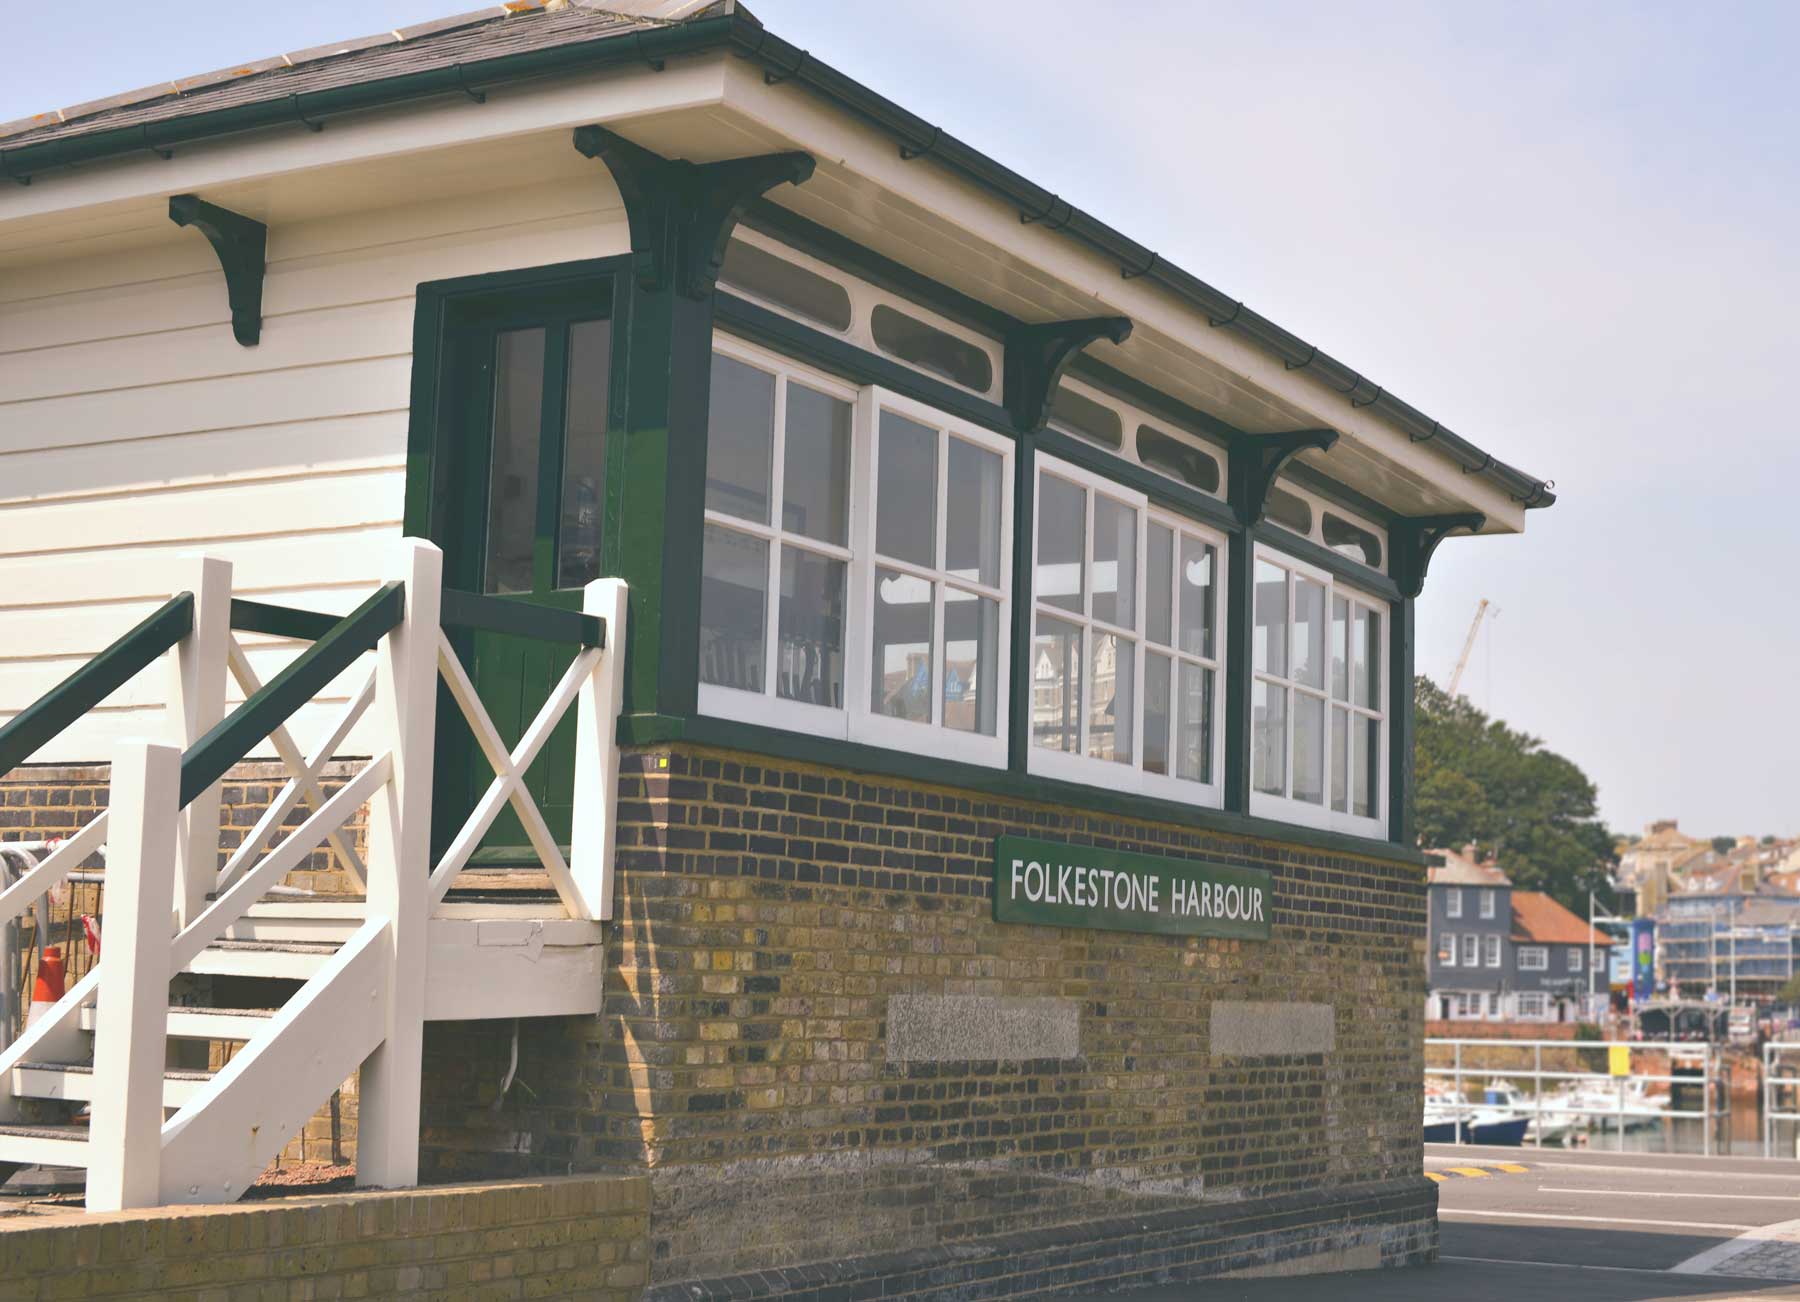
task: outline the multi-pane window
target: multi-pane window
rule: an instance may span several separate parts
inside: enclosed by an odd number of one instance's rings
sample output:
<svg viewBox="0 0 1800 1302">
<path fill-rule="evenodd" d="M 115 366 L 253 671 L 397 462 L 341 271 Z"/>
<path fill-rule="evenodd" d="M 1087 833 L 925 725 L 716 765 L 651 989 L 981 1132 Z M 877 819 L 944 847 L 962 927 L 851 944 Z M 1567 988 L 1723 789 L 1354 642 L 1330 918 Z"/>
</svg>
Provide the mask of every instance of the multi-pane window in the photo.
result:
<svg viewBox="0 0 1800 1302">
<path fill-rule="evenodd" d="M 1521 992 L 1516 997 L 1517 1016 L 1522 1019 L 1535 1020 L 1545 1020 L 1550 1016 L 1549 1000 L 1547 995 L 1541 992 Z"/>
<path fill-rule="evenodd" d="M 1377 603 L 1336 582 L 1329 574 L 1259 547 L 1254 568 L 1252 647 L 1252 813 L 1369 835 L 1381 835 L 1384 810 L 1386 632 L 1385 613 Z"/>
<path fill-rule="evenodd" d="M 1462 893 L 1460 889 L 1452 888 L 1447 891 L 1445 897 L 1446 917 L 1459 920 L 1462 916 Z"/>
<path fill-rule="evenodd" d="M 1457 966 L 1457 936 L 1453 933 L 1447 933 L 1440 938 L 1438 954 L 1438 961 L 1441 966 L 1450 967 Z"/>
<path fill-rule="evenodd" d="M 1501 965 L 1501 954 L 1502 950 L 1500 937 L 1496 935 L 1487 935 L 1483 939 L 1485 966 L 1498 969 Z"/>
<path fill-rule="evenodd" d="M 1482 889 L 1480 896 L 1480 918 L 1485 919 L 1493 919 L 1496 915 L 1497 891 L 1493 889 Z"/>
<path fill-rule="evenodd" d="M 1461 962 L 1463 967 L 1475 967 L 1479 966 L 1478 946 L 1481 938 L 1476 933 L 1465 933 L 1460 937 L 1461 943 Z"/>
<path fill-rule="evenodd" d="M 1541 946 L 1521 946 L 1517 952 L 1517 965 L 1520 971 L 1545 971 L 1548 967 L 1548 949 Z"/>
<path fill-rule="evenodd" d="M 1578 973 L 1584 971 L 1584 955 L 1582 949 L 1578 947 L 1570 947 L 1567 952 L 1567 970 L 1573 973 Z"/>
<path fill-rule="evenodd" d="M 1049 457 L 1040 457 L 1036 488 L 1030 769 L 1034 772 L 1203 803 L 1219 803 L 1220 740 L 1218 722 L 1223 539 L 1189 521 L 1153 510 L 1144 496 Z"/>
<path fill-rule="evenodd" d="M 708 433 L 700 647 L 701 706 L 706 712 L 787 728 L 896 746 L 916 746 L 939 730 L 938 753 L 990 764 L 1005 760 L 1012 452 L 1010 442 L 878 389 L 852 389 L 749 346 L 722 340 L 715 347 Z"/>
</svg>

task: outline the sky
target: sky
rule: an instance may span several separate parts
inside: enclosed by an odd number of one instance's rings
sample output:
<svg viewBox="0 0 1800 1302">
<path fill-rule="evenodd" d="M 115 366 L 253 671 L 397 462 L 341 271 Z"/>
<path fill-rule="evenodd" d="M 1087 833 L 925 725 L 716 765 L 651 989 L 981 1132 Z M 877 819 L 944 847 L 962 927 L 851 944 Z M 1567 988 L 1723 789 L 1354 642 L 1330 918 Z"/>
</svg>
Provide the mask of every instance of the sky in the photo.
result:
<svg viewBox="0 0 1800 1302">
<path fill-rule="evenodd" d="M 1494 607 L 1462 683 L 1469 698 L 1577 762 L 1599 786 L 1601 813 L 1620 832 L 1669 816 L 1693 834 L 1800 834 L 1800 437 L 1793 405 L 1800 364 L 1789 313 L 1800 300 L 1800 98 L 1791 91 L 1800 6 L 1784 3 L 1409 3 L 1404 0 L 1195 0 L 1116 7 L 1053 0 L 916 0 L 890 5 L 754 0 L 750 8 L 778 33 L 1078 205 L 1329 352 L 1512 465 L 1556 482 L 1559 504 L 1531 514 L 1523 537 L 1448 540 L 1438 552 L 1418 611 L 1418 668 L 1446 681 L 1481 597 Z M 158 0 L 90 0 L 87 4 L 18 6 L 10 15 L 0 121 L 246 60 L 461 11 L 460 0 L 314 0 L 294 5 L 179 6 Z"/>
</svg>

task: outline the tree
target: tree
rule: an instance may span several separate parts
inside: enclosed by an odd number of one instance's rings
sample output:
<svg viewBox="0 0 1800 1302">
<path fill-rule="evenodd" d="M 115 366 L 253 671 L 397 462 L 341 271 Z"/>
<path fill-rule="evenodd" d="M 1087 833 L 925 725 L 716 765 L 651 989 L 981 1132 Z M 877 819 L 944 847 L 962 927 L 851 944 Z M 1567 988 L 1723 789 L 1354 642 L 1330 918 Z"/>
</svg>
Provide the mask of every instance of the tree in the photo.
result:
<svg viewBox="0 0 1800 1302">
<path fill-rule="evenodd" d="M 1423 846 L 1456 849 L 1470 843 L 1496 856 L 1517 888 L 1544 891 L 1584 918 L 1590 889 L 1610 900 L 1608 877 L 1615 839 L 1597 815 L 1597 788 L 1571 760 L 1544 748 L 1543 742 L 1489 717 L 1461 697 L 1452 698 L 1423 675 L 1416 679 L 1415 824 Z"/>
<path fill-rule="evenodd" d="M 1714 836 L 1710 842 L 1711 848 L 1717 854 L 1724 855 L 1734 848 L 1737 842 L 1735 837 L 1727 836 Z"/>
<path fill-rule="evenodd" d="M 1800 1004 L 1800 973 L 1788 979 L 1777 993 L 1776 998 L 1778 1003 L 1789 1005 Z"/>
</svg>

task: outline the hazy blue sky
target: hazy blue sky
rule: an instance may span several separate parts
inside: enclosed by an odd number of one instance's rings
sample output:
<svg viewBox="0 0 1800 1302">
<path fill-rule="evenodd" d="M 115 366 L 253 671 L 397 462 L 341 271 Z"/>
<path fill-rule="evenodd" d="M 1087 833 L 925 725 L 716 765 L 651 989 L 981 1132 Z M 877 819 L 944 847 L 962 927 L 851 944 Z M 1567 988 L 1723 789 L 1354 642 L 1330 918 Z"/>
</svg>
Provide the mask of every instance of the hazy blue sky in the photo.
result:
<svg viewBox="0 0 1800 1302">
<path fill-rule="evenodd" d="M 1800 360 L 1788 314 L 1800 303 L 1800 99 L 1791 92 L 1800 6 L 1782 3 L 1180 3 L 1122 6 L 922 0 L 892 5 L 763 0 L 751 8 L 781 34 L 1095 213 L 1337 356 L 1517 466 L 1556 480 L 1561 500 L 1517 539 L 1445 543 L 1420 606 L 1420 668 L 1446 679 L 1479 597 L 1501 609 L 1465 680 L 1469 695 L 1578 761 L 1599 783 L 1604 814 L 1623 830 L 1669 815 L 1695 833 L 1800 831 L 1800 582 L 1794 578 L 1800 453 L 1791 407 Z M 13 7 L 0 120 L 246 59 L 459 11 L 459 0 L 309 0 L 306 5 L 215 6 L 96 0 Z"/>
</svg>

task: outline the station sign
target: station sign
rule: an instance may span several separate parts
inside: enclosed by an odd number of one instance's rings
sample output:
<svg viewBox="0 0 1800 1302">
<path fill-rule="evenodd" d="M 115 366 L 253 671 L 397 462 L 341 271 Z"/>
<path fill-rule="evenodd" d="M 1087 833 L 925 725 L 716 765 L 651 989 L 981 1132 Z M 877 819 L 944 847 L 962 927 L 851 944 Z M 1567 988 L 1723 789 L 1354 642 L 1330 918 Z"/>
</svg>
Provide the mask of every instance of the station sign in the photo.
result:
<svg viewBox="0 0 1800 1302">
<path fill-rule="evenodd" d="M 1262 940 L 1270 938 L 1274 879 L 1264 870 L 1193 860 L 1175 859 L 1088 846 L 1071 845 L 1005 835 L 995 841 L 994 920 L 1000 922 Z"/>
</svg>

